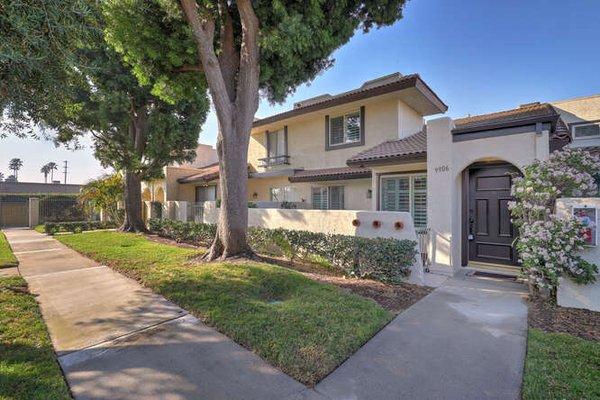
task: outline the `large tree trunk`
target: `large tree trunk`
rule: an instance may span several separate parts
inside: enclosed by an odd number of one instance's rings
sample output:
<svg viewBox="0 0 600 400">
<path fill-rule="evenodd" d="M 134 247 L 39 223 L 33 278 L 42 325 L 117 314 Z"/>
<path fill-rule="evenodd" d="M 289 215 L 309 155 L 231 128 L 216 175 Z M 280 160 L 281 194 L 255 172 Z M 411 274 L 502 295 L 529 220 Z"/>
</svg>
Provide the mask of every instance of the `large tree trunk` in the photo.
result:
<svg viewBox="0 0 600 400">
<path fill-rule="evenodd" d="M 124 199 L 125 207 L 125 216 L 124 221 L 119 230 L 125 232 L 145 232 L 147 230 L 142 217 L 141 179 L 139 175 L 133 172 L 125 171 L 125 178 Z"/>
<path fill-rule="evenodd" d="M 252 252 L 247 243 L 246 236 L 248 219 L 247 190 L 248 173 L 247 164 L 248 135 L 239 135 L 231 134 L 226 136 L 222 133 L 218 134 L 217 151 L 219 155 L 219 175 L 221 202 L 216 236 L 210 249 L 206 256 L 207 260 L 213 260 L 219 258 L 224 259 L 230 257 L 251 256 Z M 224 139 L 230 137 L 231 140 Z"/>
<path fill-rule="evenodd" d="M 180 0 L 182 9 L 192 29 L 202 67 L 219 121 L 219 132 L 217 150 L 219 156 L 221 203 L 217 233 L 207 257 L 208 260 L 249 255 L 251 251 L 246 240 L 248 216 L 247 199 L 247 155 L 251 126 L 258 107 L 259 98 L 258 94 L 260 69 L 258 40 L 259 22 L 254 12 L 251 0 L 238 0 L 230 5 L 226 2 L 219 2 L 218 13 L 221 32 L 219 36 L 220 45 L 219 58 L 214 49 L 215 20 L 211 9 L 201 8 L 196 0 Z M 234 12 L 233 6 L 238 10 L 242 32 L 242 39 L 238 50 L 234 35 L 234 27 L 230 12 Z"/>
</svg>

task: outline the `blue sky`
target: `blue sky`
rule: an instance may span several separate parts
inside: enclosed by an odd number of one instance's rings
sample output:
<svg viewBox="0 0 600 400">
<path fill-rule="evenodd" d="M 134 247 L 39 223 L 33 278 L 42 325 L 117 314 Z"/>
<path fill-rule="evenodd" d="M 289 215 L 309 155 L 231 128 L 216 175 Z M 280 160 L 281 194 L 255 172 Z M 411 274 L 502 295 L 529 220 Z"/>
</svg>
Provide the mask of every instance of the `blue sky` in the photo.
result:
<svg viewBox="0 0 600 400">
<path fill-rule="evenodd" d="M 303 85 L 283 104 L 274 105 L 262 100 L 257 115 L 261 117 L 290 109 L 295 101 L 325 93 L 334 94 L 357 87 L 364 81 L 397 71 L 405 74 L 418 73 L 450 108 L 446 115 L 453 117 L 497 111 L 533 101 L 549 101 L 600 93 L 600 0 L 552 1 L 530 0 L 414 0 L 407 3 L 404 18 L 390 27 L 372 31 L 367 34 L 357 33 L 350 42 L 334 53 L 335 65 L 307 85 Z M 83 182 L 100 174 L 99 166 L 89 148 L 75 152 L 55 148 L 49 143 L 11 138 L 0 140 L 0 171 L 5 173 L 9 158 L 16 156 L 22 158 L 25 164 L 20 176 L 21 181 L 38 181 L 43 179 L 38 169 L 47 161 L 69 160 L 72 172 L 70 182 Z M 211 113 L 200 135 L 200 142 L 214 144 L 216 136 L 216 116 Z"/>
</svg>

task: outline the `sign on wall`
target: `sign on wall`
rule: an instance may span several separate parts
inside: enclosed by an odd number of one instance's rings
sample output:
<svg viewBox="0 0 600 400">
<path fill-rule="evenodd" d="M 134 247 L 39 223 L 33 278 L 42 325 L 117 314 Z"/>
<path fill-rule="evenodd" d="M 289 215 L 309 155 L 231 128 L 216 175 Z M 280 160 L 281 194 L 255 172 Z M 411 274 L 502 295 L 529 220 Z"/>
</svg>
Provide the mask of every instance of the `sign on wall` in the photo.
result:
<svg viewBox="0 0 600 400">
<path fill-rule="evenodd" d="M 597 246 L 597 209 L 590 207 L 573 207 L 573 214 L 582 224 L 584 228 L 583 237 L 586 245 L 593 246 Z"/>
</svg>

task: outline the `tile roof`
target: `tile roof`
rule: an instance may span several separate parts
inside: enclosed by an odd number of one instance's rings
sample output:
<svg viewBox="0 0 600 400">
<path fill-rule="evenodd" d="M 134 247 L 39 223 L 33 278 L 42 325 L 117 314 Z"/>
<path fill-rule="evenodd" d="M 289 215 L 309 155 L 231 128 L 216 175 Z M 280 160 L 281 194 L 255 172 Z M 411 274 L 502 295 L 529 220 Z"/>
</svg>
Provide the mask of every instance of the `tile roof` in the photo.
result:
<svg viewBox="0 0 600 400">
<path fill-rule="evenodd" d="M 214 163 L 205 167 L 197 169 L 197 172 L 188 176 L 177 179 L 177 182 L 182 183 L 204 182 L 208 182 L 217 179 L 219 176 L 219 167 L 218 163 Z"/>
<path fill-rule="evenodd" d="M 292 110 L 287 111 L 267 117 L 254 120 L 253 127 L 261 126 L 285 119 L 339 105 L 405 89 L 415 87 L 422 91 L 438 108 L 437 112 L 446 112 L 447 106 L 427 85 L 418 74 L 412 74 L 403 76 L 399 73 L 389 75 L 366 82 L 359 88 L 335 95 L 322 95 L 296 103 Z"/>
<path fill-rule="evenodd" d="M 559 115 L 551 104 L 535 102 L 535 103 L 524 104 L 519 107 L 514 109 L 456 119 L 454 120 L 455 126 L 454 133 L 474 131 L 492 128 L 501 125 L 505 126 L 510 125 L 517 124 L 521 122 L 529 122 L 540 119 L 556 120 Z"/>
<path fill-rule="evenodd" d="M 360 153 L 347 160 L 347 164 L 356 166 L 371 163 L 384 163 L 390 161 L 413 160 L 426 157 L 427 147 L 426 126 L 423 130 L 405 138 L 384 142 Z"/>
<path fill-rule="evenodd" d="M 371 170 L 366 168 L 344 167 L 339 167 L 337 168 L 316 169 L 310 170 L 300 170 L 295 172 L 293 176 L 289 177 L 289 182 L 308 182 L 322 181 L 337 180 L 350 179 L 371 178 Z"/>
</svg>

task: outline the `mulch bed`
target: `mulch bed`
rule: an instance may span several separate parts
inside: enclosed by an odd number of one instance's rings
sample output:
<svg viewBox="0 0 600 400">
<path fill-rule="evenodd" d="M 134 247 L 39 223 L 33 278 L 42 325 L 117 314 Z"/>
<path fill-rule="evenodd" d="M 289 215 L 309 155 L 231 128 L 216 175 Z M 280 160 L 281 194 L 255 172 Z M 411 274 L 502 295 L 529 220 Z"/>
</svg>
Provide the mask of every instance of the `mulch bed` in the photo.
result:
<svg viewBox="0 0 600 400">
<path fill-rule="evenodd" d="M 283 258 L 260 255 L 255 261 L 261 261 L 296 270 L 312 280 L 337 286 L 348 292 L 372 299 L 385 309 L 397 315 L 430 293 L 433 288 L 404 283 L 392 285 L 369 279 L 358 279 L 345 277 L 343 271 L 338 270 L 311 263 L 303 262 L 295 260 L 293 264 Z M 190 243 L 182 243 L 155 235 L 145 235 L 148 239 L 160 243 L 188 248 L 198 248 Z"/>
<path fill-rule="evenodd" d="M 552 332 L 565 333 L 589 340 L 600 341 L 600 312 L 573 308 L 561 307 L 538 298 L 529 301 L 528 324 L 530 328 L 537 328 L 547 332 Z"/>
</svg>

